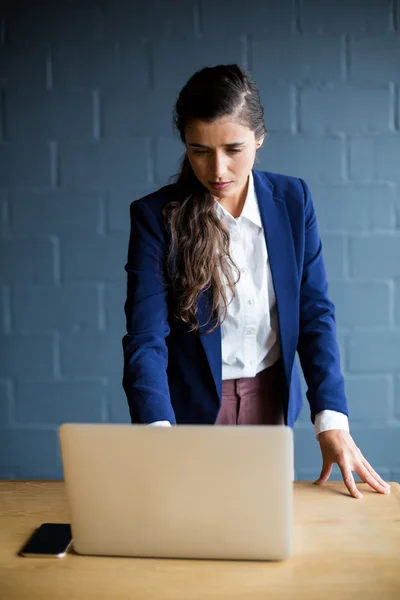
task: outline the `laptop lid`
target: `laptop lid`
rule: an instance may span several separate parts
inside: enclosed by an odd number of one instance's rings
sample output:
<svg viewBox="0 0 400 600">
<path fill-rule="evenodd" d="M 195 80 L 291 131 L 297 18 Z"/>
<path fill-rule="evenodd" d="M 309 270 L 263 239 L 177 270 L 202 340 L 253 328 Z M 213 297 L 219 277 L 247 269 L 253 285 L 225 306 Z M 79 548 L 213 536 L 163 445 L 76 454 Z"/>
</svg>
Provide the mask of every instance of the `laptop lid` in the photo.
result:
<svg viewBox="0 0 400 600">
<path fill-rule="evenodd" d="M 288 558 L 292 551 L 293 499 L 293 430 L 285 426 L 209 426 L 181 425 L 168 428 L 147 427 L 142 425 L 65 423 L 59 429 L 63 467 L 70 513 L 74 549 L 79 553 L 96 555 L 179 558 L 279 560 Z"/>
</svg>

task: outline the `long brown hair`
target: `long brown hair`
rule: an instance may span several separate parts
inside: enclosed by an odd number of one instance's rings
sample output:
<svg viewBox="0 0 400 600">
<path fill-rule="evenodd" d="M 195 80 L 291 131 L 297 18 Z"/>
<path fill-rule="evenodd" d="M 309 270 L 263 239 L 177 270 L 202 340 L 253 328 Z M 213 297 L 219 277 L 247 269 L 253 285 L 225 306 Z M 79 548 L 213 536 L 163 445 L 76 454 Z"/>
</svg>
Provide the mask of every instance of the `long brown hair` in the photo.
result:
<svg viewBox="0 0 400 600">
<path fill-rule="evenodd" d="M 164 206 L 163 212 L 171 232 L 171 242 L 168 252 L 166 265 L 176 303 L 175 317 L 188 325 L 190 331 L 197 331 L 199 327 L 196 317 L 197 300 L 201 292 L 211 290 L 212 302 L 210 317 L 215 313 L 217 320 L 205 333 L 212 331 L 226 318 L 228 302 L 227 289 L 233 294 L 241 273 L 230 256 L 229 247 L 230 240 L 228 231 L 216 214 L 214 198 L 210 192 L 197 178 L 185 153 L 174 186 L 173 199 Z M 257 139 L 266 134 L 263 109 L 260 102 L 259 92 L 249 73 L 237 64 L 202 68 L 192 76 L 180 92 L 174 110 L 174 123 L 184 144 L 187 124 L 196 120 L 211 122 L 228 114 L 253 131 Z M 232 269 L 237 273 L 234 279 Z"/>
</svg>

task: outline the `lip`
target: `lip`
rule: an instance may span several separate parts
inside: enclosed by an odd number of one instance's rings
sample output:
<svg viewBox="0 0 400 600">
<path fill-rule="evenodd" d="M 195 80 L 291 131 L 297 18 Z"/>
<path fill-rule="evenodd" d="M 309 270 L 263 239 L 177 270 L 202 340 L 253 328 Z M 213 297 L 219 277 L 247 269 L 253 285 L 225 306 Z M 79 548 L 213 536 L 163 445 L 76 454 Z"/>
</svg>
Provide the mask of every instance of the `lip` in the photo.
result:
<svg viewBox="0 0 400 600">
<path fill-rule="evenodd" d="M 219 183 L 215 182 L 210 182 L 211 186 L 218 190 L 222 190 L 228 188 L 231 184 L 232 182 L 230 181 L 228 182 L 223 182 Z"/>
</svg>

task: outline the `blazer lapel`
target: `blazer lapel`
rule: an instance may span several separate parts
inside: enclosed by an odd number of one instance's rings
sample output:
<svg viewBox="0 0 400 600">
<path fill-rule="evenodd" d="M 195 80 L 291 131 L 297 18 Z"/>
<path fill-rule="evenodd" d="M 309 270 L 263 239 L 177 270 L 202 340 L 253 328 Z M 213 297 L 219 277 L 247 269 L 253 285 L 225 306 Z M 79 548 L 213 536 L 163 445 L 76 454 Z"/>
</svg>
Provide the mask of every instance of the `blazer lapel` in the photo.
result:
<svg viewBox="0 0 400 600">
<path fill-rule="evenodd" d="M 290 382 L 292 366 L 297 345 L 290 342 L 297 340 L 299 308 L 299 288 L 295 254 L 290 221 L 284 201 L 273 194 L 273 186 L 266 175 L 256 170 L 253 170 L 254 183 L 265 236 L 272 277 L 276 299 L 280 334 L 281 348 L 287 380 Z"/>
</svg>

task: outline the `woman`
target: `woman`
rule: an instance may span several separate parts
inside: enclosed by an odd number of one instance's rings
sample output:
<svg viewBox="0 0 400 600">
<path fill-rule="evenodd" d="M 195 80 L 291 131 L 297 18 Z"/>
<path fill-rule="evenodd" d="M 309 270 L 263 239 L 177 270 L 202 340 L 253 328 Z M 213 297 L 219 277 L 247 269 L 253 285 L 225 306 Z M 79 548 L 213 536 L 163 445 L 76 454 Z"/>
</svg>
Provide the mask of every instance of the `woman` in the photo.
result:
<svg viewBox="0 0 400 600">
<path fill-rule="evenodd" d="M 297 350 L 308 387 L 307 398 L 324 461 L 318 484 L 328 480 L 334 463 L 338 463 L 350 494 L 357 498 L 362 497 L 355 484 L 352 471 L 377 491 L 385 494 L 390 488 L 366 461 L 349 434 L 347 406 L 336 338 L 334 307 L 327 294 L 327 282 L 313 205 L 308 187 L 302 179 L 253 169 L 257 150 L 262 145 L 266 132 L 258 91 L 249 74 L 235 64 L 201 69 L 192 76 L 181 91 L 175 106 L 175 123 L 186 151 L 176 182 L 131 204 L 131 232 L 127 262 L 128 284 L 126 304 L 127 332 L 124 338 L 124 387 L 128 400 L 132 422 L 160 424 L 284 424 L 293 427 L 302 407 L 302 396 L 295 356 Z"/>
</svg>

